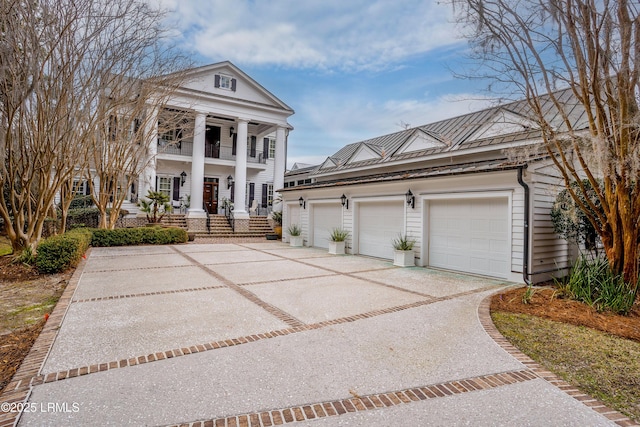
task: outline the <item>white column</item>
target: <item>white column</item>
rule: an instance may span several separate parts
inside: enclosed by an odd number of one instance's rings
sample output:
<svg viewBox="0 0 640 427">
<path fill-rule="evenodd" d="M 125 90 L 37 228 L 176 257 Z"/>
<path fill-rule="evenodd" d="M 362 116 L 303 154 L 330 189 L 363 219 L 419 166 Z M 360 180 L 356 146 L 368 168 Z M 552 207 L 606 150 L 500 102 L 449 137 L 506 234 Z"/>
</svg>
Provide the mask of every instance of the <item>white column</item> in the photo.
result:
<svg viewBox="0 0 640 427">
<path fill-rule="evenodd" d="M 158 112 L 157 108 L 150 108 L 147 114 L 147 118 L 144 124 L 144 134 L 147 139 L 146 144 L 147 142 L 148 151 L 142 173 L 139 178 L 138 189 L 138 198 L 145 198 L 150 190 L 155 192 L 156 180 L 156 161 L 158 142 Z"/>
<path fill-rule="evenodd" d="M 206 215 L 203 206 L 204 163 L 205 157 L 205 138 L 206 114 L 201 112 L 196 112 L 194 129 L 192 157 L 190 207 L 188 211 L 188 217 L 205 217 Z"/>
<path fill-rule="evenodd" d="M 234 183 L 234 218 L 238 218 L 244 216 L 248 217 L 245 205 L 246 193 L 247 159 L 247 148 L 248 126 L 249 120 L 245 119 L 238 119 L 237 143 L 236 150 L 236 159 Z"/>
<path fill-rule="evenodd" d="M 274 169 L 274 191 L 284 187 L 284 177 L 286 166 L 286 128 L 278 126 L 276 132 L 275 160 Z M 277 197 L 275 193 L 273 197 Z"/>
</svg>

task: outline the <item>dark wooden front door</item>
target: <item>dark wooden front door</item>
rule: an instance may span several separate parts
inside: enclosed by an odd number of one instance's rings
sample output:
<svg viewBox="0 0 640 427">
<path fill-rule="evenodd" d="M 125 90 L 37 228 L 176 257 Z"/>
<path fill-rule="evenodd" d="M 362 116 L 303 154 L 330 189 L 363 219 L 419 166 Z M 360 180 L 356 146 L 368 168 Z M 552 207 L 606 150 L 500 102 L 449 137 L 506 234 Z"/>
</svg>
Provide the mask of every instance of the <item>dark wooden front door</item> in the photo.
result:
<svg viewBox="0 0 640 427">
<path fill-rule="evenodd" d="M 203 200 L 205 207 L 206 211 L 210 214 L 217 214 L 218 206 L 218 182 L 205 182 L 203 189 Z"/>
</svg>

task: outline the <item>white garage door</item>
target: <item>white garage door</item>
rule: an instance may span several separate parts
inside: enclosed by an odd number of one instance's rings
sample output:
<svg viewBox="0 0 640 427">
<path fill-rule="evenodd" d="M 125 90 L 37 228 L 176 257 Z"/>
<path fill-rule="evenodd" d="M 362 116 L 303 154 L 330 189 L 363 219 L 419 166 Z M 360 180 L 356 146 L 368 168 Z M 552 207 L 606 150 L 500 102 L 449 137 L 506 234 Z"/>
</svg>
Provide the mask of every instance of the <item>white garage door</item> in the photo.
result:
<svg viewBox="0 0 640 427">
<path fill-rule="evenodd" d="M 393 259 L 394 253 L 392 242 L 404 229 L 404 202 L 399 201 L 395 202 L 368 202 L 359 204 L 358 225 L 358 246 L 360 254 L 387 259 Z"/>
<path fill-rule="evenodd" d="M 342 208 L 338 203 L 337 205 L 331 204 L 324 205 L 322 204 L 314 204 L 312 208 L 313 210 L 313 246 L 323 248 L 328 248 L 329 244 L 329 237 L 333 228 L 340 228 L 342 225 Z"/>
<path fill-rule="evenodd" d="M 503 278 L 508 277 L 510 257 L 508 239 L 508 198 L 488 198 L 486 199 L 463 199 L 435 201 L 430 202 L 429 213 L 429 265 L 435 267 Z"/>
</svg>

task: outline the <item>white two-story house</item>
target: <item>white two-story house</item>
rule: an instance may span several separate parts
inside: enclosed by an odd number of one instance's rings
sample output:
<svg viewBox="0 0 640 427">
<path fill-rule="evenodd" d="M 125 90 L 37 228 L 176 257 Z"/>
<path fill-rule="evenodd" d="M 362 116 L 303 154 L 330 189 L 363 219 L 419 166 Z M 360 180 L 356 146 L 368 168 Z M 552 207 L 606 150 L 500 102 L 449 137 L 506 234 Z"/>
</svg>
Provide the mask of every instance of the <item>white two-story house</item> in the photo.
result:
<svg viewBox="0 0 640 427">
<path fill-rule="evenodd" d="M 156 132 L 158 138 L 152 138 L 151 154 L 153 158 L 139 178 L 137 190 L 132 198 L 143 197 L 151 189 L 166 193 L 176 209 L 188 203 L 186 211 L 189 230 L 200 231 L 206 229 L 206 215 L 222 213 L 222 200 L 228 199 L 234 203 L 234 216 L 236 231 L 248 227 L 249 211 L 266 214 L 274 199 L 274 191 L 284 186 L 287 138 L 292 127 L 287 120 L 295 111 L 230 62 L 221 62 L 189 70 L 185 82 L 171 98 L 168 107 L 187 111 L 193 114 L 194 128 L 183 136 L 179 127 L 166 132 Z"/>
</svg>

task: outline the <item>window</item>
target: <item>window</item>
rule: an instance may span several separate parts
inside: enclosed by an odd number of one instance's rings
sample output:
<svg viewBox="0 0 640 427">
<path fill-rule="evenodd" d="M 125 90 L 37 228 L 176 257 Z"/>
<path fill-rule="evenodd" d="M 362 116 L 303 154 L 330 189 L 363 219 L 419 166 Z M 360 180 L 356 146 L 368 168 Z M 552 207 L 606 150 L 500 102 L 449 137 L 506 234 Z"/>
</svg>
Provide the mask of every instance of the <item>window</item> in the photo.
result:
<svg viewBox="0 0 640 427">
<path fill-rule="evenodd" d="M 268 206 L 272 206 L 273 204 L 273 197 L 274 189 L 273 184 L 268 184 L 267 189 L 267 202 Z"/>
<path fill-rule="evenodd" d="M 172 179 L 169 177 L 158 177 L 158 187 L 157 191 L 167 195 L 167 196 L 171 201 L 172 193 Z"/>
<path fill-rule="evenodd" d="M 234 91 L 236 90 L 236 79 L 229 76 L 220 74 L 216 74 L 215 77 L 214 87 Z"/>
<path fill-rule="evenodd" d="M 275 157 L 276 145 L 276 140 L 273 138 L 269 138 L 269 153 L 268 155 L 270 159 L 276 158 Z"/>
<path fill-rule="evenodd" d="M 182 133 L 180 129 L 169 129 L 165 131 L 161 134 L 161 139 L 166 142 L 173 142 L 178 141 L 181 137 L 181 133 Z"/>
<path fill-rule="evenodd" d="M 220 88 L 227 89 L 231 89 L 231 78 L 228 76 L 221 75 L 220 78 Z"/>
</svg>

